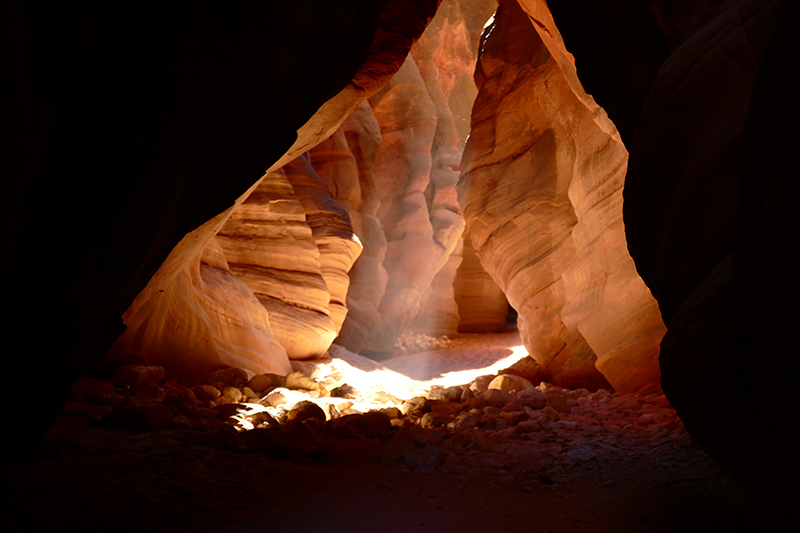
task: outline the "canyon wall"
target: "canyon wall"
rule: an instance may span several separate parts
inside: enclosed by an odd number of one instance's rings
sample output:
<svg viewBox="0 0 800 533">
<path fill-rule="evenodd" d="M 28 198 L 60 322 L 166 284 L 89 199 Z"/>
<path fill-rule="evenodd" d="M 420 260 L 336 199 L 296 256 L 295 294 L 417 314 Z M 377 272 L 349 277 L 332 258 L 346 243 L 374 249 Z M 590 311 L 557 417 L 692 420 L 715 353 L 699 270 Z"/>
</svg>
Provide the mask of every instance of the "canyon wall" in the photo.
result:
<svg viewBox="0 0 800 533">
<path fill-rule="evenodd" d="M 124 329 L 120 315 L 149 306 L 190 265 L 191 273 L 200 271 L 202 252 L 230 213 L 229 208 L 242 200 L 268 167 L 280 167 L 335 130 L 348 113 L 392 75 L 435 12 L 438 1 L 353 2 L 208 6 L 183 4 L 158 10 L 126 3 L 106 4 L 101 16 L 92 16 L 70 5 L 43 6 L 13 2 L 3 7 L 4 75 L 2 138 L 8 157 L 1 158 L 8 184 L 1 211 L 11 260 L 3 263 L 4 300 L 15 312 L 4 324 L 4 334 L 25 344 L 25 356 L 9 358 L 11 411 L 34 410 L 38 416 L 24 418 L 16 444 L 24 447 L 48 427 L 72 380 L 104 354 Z M 31 399 L 22 376 L 35 376 L 49 393 Z M 67 231 L 64 238 L 52 239 L 54 221 Z M 39 319 L 45 301 L 52 311 L 44 321 Z M 53 257 L 65 258 L 56 268 Z"/>
<path fill-rule="evenodd" d="M 458 193 L 473 245 L 486 270 L 493 276 L 519 314 L 518 327 L 531 356 L 562 385 L 599 387 L 607 380 L 619 392 L 635 392 L 658 387 L 658 349 L 665 330 L 656 303 L 639 276 L 627 251 L 622 216 L 622 199 L 627 153 L 613 124 L 579 84 L 572 56 L 567 52 L 544 2 L 512 2 L 502 2 L 491 26 L 485 30 L 475 76 L 479 91 L 472 118 L 472 132 L 466 147 Z"/>
<path fill-rule="evenodd" d="M 349 213 L 336 202 L 348 203 L 348 191 L 358 184 L 347 181 L 351 174 L 342 174 L 339 183 L 323 180 L 302 152 L 315 146 L 336 132 L 348 115 L 392 77 L 433 13 L 431 5 L 389 5 L 385 29 L 380 26 L 373 40 L 370 56 L 350 84 L 339 94 L 330 100 L 300 129 L 297 141 L 254 186 L 237 200 L 234 206 L 183 239 L 122 317 L 128 329 L 112 348 L 109 357 L 113 359 L 131 359 L 162 364 L 181 378 L 189 379 L 214 368 L 199 361 L 220 361 L 218 365 L 232 364 L 256 372 L 267 372 L 274 366 L 286 367 L 288 359 L 305 359 L 325 356 L 328 348 L 341 329 L 347 313 L 346 298 L 349 282 L 348 271 L 363 248 L 352 228 Z M 219 351 L 215 343 L 205 343 L 200 350 L 191 330 L 183 328 L 183 342 L 173 332 L 169 343 L 161 339 L 165 329 L 151 326 L 154 321 L 146 316 L 162 305 L 158 302 L 172 294 L 194 287 L 187 280 L 188 273 L 202 267 L 201 246 L 215 235 L 231 267 L 230 272 L 244 282 L 271 317 L 269 330 L 285 351 L 285 355 L 272 350 L 251 358 L 245 365 L 246 351 L 236 358 Z M 209 322 L 196 305 L 182 305 L 180 312 L 174 305 L 171 309 L 174 322 Z M 225 331 L 215 332 L 213 324 L 206 324 L 211 338 L 227 336 Z M 184 361 L 198 360 L 190 374 Z M 247 314 L 249 309 L 241 309 L 227 314 Z M 209 350 L 216 356 L 210 358 L 202 352 Z M 139 325 L 151 325 L 146 332 Z"/>
<path fill-rule="evenodd" d="M 797 2 L 768 0 L 704 0 L 638 3 L 620 0 L 610 6 L 588 3 L 580 11 L 559 1 L 552 4 L 553 14 L 570 50 L 576 54 L 581 80 L 619 127 L 631 150 L 626 180 L 624 214 L 630 251 L 638 270 L 659 302 L 668 331 L 663 340 L 660 360 L 663 388 L 696 441 L 748 490 L 769 531 L 794 531 L 800 529 L 800 493 L 795 482 L 800 466 L 793 444 L 798 441 L 798 415 L 793 407 L 793 378 L 799 374 L 794 326 L 797 322 L 798 282 L 794 274 L 797 210 L 789 205 L 797 195 L 795 159 L 800 81 L 798 29 L 800 25 L 800 6 Z M 741 429 L 743 420 L 758 420 L 758 428 L 751 431 Z M 612 57 L 616 68 L 608 69 Z"/>
</svg>

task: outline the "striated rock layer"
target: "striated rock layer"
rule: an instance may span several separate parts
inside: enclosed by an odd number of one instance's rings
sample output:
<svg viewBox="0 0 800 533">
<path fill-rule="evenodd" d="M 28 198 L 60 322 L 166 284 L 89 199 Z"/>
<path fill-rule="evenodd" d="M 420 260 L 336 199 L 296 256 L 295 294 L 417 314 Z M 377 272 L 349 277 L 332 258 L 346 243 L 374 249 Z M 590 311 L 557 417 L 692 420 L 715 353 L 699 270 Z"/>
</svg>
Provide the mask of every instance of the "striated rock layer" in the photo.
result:
<svg viewBox="0 0 800 533">
<path fill-rule="evenodd" d="M 544 2 L 535 1 L 502 3 L 492 24 L 485 31 L 475 77 L 479 91 L 473 112 L 472 132 L 466 148 L 458 191 L 470 238 L 481 261 L 519 313 L 519 330 L 531 356 L 562 385 L 597 387 L 608 381 L 617 391 L 632 392 L 659 387 L 658 345 L 665 331 L 656 302 L 640 278 L 627 251 L 622 215 L 622 195 L 627 155 L 615 127 L 578 82 L 572 57 L 568 54 Z"/>
</svg>

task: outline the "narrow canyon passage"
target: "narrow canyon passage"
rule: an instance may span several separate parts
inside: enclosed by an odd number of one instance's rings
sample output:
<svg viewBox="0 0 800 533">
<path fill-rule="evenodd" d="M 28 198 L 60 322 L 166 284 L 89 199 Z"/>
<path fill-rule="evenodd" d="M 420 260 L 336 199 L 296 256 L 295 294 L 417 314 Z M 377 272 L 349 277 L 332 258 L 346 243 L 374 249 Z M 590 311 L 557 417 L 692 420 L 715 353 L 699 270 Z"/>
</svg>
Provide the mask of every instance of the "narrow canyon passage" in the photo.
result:
<svg viewBox="0 0 800 533">
<path fill-rule="evenodd" d="M 312 418 L 304 423 L 287 423 L 269 440 L 234 431 L 230 421 L 208 408 L 177 416 L 173 428 L 143 432 L 96 424 L 109 409 L 98 400 L 132 392 L 130 387 L 120 387 L 121 371 L 116 380 L 86 380 L 74 389 L 84 401 L 72 400 L 42 443 L 2 477 L 2 498 L 9 504 L 2 514 L 4 531 L 52 529 L 76 531 L 261 531 L 294 532 L 408 531 L 609 532 L 758 532 L 753 512 L 740 489 L 692 441 L 662 395 L 637 396 L 547 387 L 507 392 L 499 389 L 452 399 L 397 401 L 387 392 L 431 388 L 428 398 L 440 398 L 453 386 L 469 390 L 458 378 L 494 373 L 520 357 L 518 331 L 499 334 L 467 335 L 449 341 L 450 347 L 400 355 L 378 364 L 334 346 L 331 358 L 304 368 L 319 384 L 334 380 L 359 384 L 349 397 L 385 406 L 382 420 L 361 420 L 352 415 L 345 426 Z M 146 376 L 131 389 L 174 398 L 175 384 L 154 385 Z M 412 419 L 435 415 L 418 424 L 389 424 L 397 405 Z M 314 396 L 313 392 L 297 388 L 295 402 Z M 480 378 L 471 382 L 476 392 L 489 384 Z"/>
<path fill-rule="evenodd" d="M 81 8 L 32 0 L 13 0 L 0 10 L 8 60 L 0 62 L 1 215 L 8 260 L 2 262 L 5 411 L 11 427 L 2 463 L 0 525 L 5 530 L 258 531 L 540 531 L 545 532 L 800 531 L 800 422 L 796 405 L 798 305 L 796 148 L 800 141 L 800 3 L 795 0 L 611 0 L 363 0 L 209 3 L 90 2 Z"/>
</svg>

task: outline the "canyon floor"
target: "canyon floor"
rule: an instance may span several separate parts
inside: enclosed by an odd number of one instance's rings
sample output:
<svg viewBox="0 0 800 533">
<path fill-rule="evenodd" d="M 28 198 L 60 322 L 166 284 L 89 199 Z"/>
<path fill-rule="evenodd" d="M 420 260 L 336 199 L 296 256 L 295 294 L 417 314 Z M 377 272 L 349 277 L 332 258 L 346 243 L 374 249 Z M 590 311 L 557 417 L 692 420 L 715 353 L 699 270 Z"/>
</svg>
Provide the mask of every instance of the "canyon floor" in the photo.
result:
<svg viewBox="0 0 800 533">
<path fill-rule="evenodd" d="M 753 510 L 741 490 L 691 440 L 662 396 L 635 398 L 608 392 L 559 391 L 570 404 L 550 421 L 540 417 L 542 427 L 532 432 L 502 421 L 501 408 L 483 408 L 480 425 L 461 430 L 409 425 L 371 434 L 369 429 L 330 432 L 330 426 L 301 423 L 262 431 L 268 442 L 249 437 L 260 431 L 237 433 L 225 422 L 182 423 L 179 416 L 169 429 L 141 432 L 89 423 L 86 417 L 62 415 L 46 439 L 2 475 L 2 531 L 113 531 L 428 532 L 472 531 L 513 532 L 759 532 Z M 497 372 L 523 354 L 517 333 L 464 336 L 443 349 L 405 355 L 377 363 L 365 363 L 368 373 L 385 376 L 394 371 L 421 385 L 468 383 L 478 375 Z M 274 435 L 288 434 L 277 443 Z"/>
</svg>

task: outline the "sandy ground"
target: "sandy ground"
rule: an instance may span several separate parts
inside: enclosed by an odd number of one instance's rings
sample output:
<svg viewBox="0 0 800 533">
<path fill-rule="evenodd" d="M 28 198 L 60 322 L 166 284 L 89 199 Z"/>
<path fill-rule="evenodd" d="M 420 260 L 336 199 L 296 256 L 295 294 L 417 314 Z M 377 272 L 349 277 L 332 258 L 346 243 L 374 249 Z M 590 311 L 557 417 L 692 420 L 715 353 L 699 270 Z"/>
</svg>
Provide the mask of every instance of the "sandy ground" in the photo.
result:
<svg viewBox="0 0 800 533">
<path fill-rule="evenodd" d="M 658 532 L 758 532 L 753 511 L 739 488 L 687 438 L 655 445 L 639 438 L 620 439 L 617 452 L 598 456 L 590 461 L 548 461 L 546 456 L 528 454 L 522 446 L 503 442 L 464 454 L 448 454 L 441 463 L 431 467 L 378 461 L 384 442 L 354 439 L 325 442 L 326 453 L 315 460 L 295 454 L 285 460 L 239 449 L 226 432 L 181 428 L 138 434 L 127 431 L 71 426 L 63 420 L 49 438 L 3 475 L 0 484 L 3 506 L 0 525 L 3 531 L 119 531 L 420 532 Z M 450 383 L 447 378 L 469 381 L 461 372 L 490 373 L 511 364 L 521 354 L 518 337 L 514 334 L 469 336 L 455 348 L 399 357 L 381 364 L 420 384 Z M 537 441 L 538 447 L 548 446 L 548 439 Z M 367 374 L 380 375 L 376 365 Z"/>
</svg>

